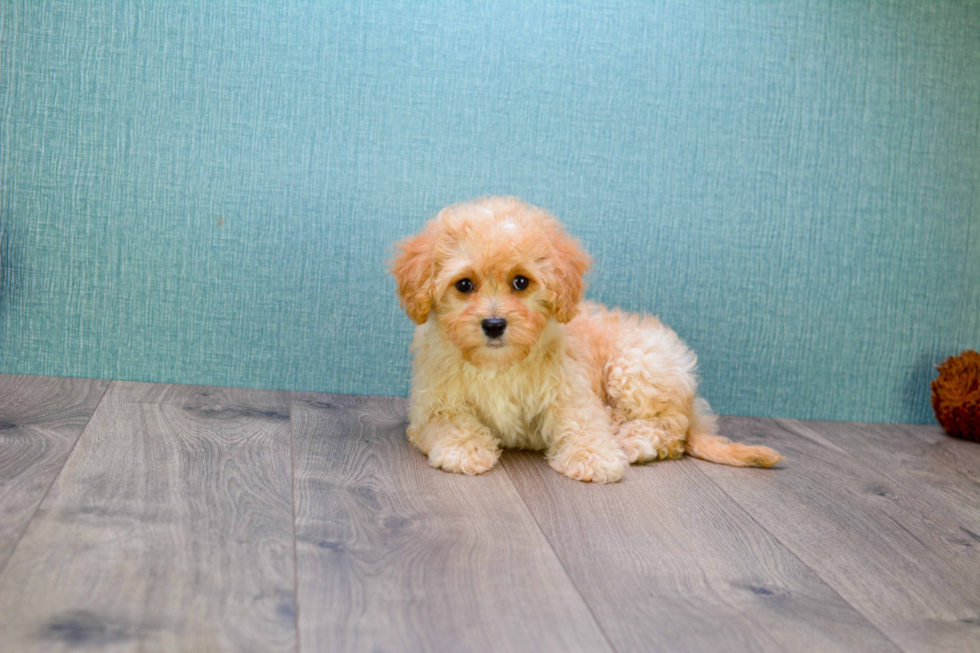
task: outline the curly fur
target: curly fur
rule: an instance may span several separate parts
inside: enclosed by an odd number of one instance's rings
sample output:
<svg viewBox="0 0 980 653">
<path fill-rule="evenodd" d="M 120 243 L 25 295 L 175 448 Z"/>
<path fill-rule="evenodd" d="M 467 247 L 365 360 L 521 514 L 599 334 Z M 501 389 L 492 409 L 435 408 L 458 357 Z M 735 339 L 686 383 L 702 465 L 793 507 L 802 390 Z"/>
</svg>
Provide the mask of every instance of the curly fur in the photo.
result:
<svg viewBox="0 0 980 653">
<path fill-rule="evenodd" d="M 504 447 L 544 450 L 552 468 L 573 479 L 603 483 L 618 481 L 630 464 L 690 454 L 709 461 L 738 466 L 771 466 L 783 459 L 768 447 L 737 444 L 717 435 L 715 421 L 707 402 L 697 396 L 696 356 L 673 331 L 653 317 L 631 315 L 583 301 L 584 276 L 592 261 L 552 215 L 512 197 L 491 197 L 447 207 L 430 221 L 423 232 L 402 242 L 392 266 L 403 307 L 417 326 L 412 348 L 414 364 L 408 437 L 428 458 L 432 467 L 474 475 L 492 468 Z M 489 317 L 507 320 L 503 337 L 493 340 L 482 331 L 481 322 Z M 531 280 L 526 290 L 516 290 L 511 283 L 518 274 Z M 473 281 L 473 292 L 460 292 L 455 285 L 461 278 Z"/>
</svg>

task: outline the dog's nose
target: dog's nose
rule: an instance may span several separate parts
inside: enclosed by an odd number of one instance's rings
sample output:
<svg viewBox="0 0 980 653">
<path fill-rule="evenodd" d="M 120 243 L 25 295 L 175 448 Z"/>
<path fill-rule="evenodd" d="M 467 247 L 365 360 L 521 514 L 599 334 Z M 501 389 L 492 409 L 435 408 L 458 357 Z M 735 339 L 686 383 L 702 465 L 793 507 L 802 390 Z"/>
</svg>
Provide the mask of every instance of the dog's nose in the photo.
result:
<svg viewBox="0 0 980 653">
<path fill-rule="evenodd" d="M 486 335 L 491 338 L 499 338 L 503 333 L 507 324 L 506 320 L 501 318 L 493 318 L 491 319 L 483 319 L 481 325 L 483 330 Z"/>
</svg>

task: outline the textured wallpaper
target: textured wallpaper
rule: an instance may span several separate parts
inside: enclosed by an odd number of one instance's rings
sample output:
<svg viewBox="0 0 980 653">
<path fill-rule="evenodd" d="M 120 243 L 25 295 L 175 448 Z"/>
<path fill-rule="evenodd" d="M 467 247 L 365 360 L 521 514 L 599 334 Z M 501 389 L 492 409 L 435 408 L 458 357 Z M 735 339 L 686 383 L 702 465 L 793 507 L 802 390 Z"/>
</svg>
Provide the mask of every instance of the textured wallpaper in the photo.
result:
<svg viewBox="0 0 980 653">
<path fill-rule="evenodd" d="M 517 194 L 558 214 L 598 260 L 591 278 L 591 299 L 659 315 L 700 353 L 703 393 L 720 413 L 896 422 L 931 422 L 927 391 L 934 364 L 964 348 L 980 348 L 980 3 L 974 2 L 455 2 L 44 2 L 33 0 L 0 4 L 0 372 L 398 395 L 408 390 L 410 322 L 399 310 L 384 264 L 394 243 L 448 203 L 486 193 Z"/>
</svg>

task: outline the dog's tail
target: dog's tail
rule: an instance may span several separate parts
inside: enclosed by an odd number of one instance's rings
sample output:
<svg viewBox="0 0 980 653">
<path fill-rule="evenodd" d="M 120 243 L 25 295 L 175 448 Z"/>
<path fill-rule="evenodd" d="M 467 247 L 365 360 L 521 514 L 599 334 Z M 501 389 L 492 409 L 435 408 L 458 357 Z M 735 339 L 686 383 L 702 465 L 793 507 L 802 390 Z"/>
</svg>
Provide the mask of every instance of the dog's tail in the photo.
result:
<svg viewBox="0 0 980 653">
<path fill-rule="evenodd" d="M 732 442 L 726 438 L 716 435 L 716 418 L 705 399 L 696 398 L 685 446 L 685 453 L 710 462 L 741 467 L 753 466 L 764 467 L 771 467 L 785 458 L 769 447 L 748 445 Z"/>
</svg>

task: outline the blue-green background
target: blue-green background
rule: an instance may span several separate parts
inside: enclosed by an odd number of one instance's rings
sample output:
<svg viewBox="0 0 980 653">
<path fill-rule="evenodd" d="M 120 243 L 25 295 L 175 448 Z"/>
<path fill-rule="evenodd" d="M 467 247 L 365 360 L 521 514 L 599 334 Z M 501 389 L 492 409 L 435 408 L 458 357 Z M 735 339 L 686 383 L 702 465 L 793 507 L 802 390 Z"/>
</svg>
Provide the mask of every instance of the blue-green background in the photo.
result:
<svg viewBox="0 0 980 653">
<path fill-rule="evenodd" d="M 936 362 L 963 349 L 980 347 L 980 2 L 518 2 L 163 2 L 3 2 L 0 9 L 0 191 L 0 372 L 399 395 L 408 391 L 410 321 L 400 312 L 384 265 L 393 244 L 446 204 L 486 193 L 519 195 L 556 213 L 596 256 L 590 298 L 659 315 L 700 353 L 704 396 L 722 413 L 877 421 L 931 421 L 927 387 Z"/>
</svg>

